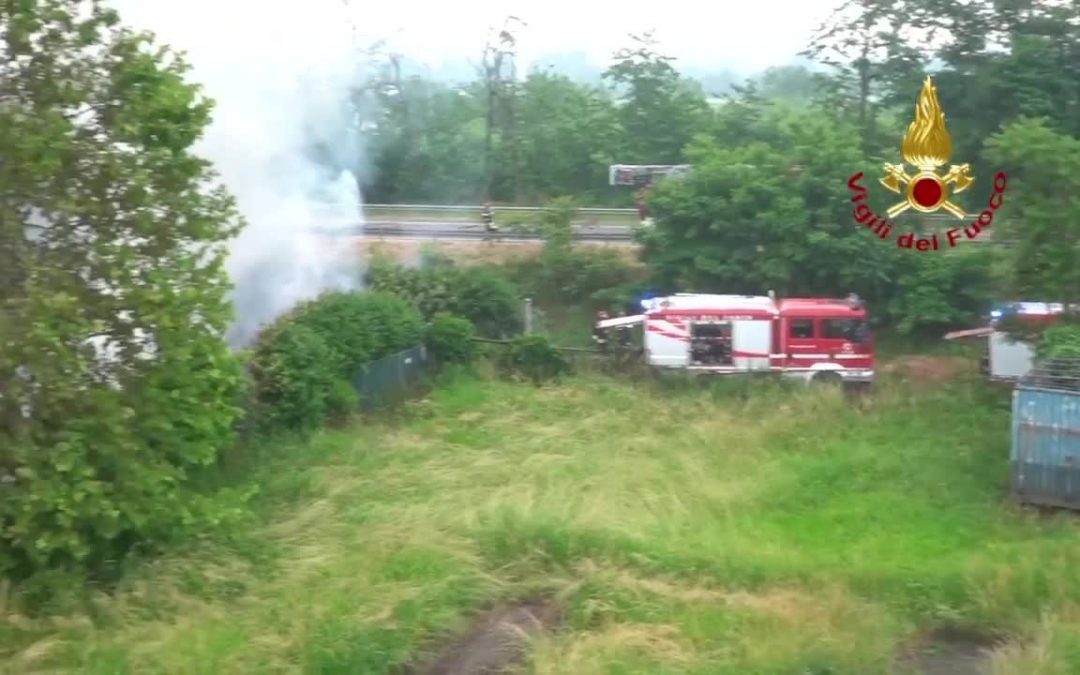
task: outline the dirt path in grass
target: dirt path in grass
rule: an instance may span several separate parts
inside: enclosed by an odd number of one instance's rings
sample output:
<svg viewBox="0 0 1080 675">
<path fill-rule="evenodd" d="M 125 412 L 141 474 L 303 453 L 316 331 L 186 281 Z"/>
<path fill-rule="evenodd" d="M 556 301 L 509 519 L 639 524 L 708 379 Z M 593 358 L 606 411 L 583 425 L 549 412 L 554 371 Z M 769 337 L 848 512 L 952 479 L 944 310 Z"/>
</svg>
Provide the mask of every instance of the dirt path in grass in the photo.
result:
<svg viewBox="0 0 1080 675">
<path fill-rule="evenodd" d="M 544 632 L 551 630 L 561 622 L 562 614 L 561 608 L 555 600 L 533 600 L 497 607 L 478 616 L 466 632 L 445 645 L 426 663 L 408 670 L 409 675 L 484 675 L 503 672 L 509 667 L 523 662 L 529 641 Z"/>
<path fill-rule="evenodd" d="M 898 673 L 916 675 L 991 675 L 994 652 L 1000 642 L 997 638 L 973 631 L 958 629 L 936 629 L 917 636 L 904 646 L 897 658 Z"/>
</svg>

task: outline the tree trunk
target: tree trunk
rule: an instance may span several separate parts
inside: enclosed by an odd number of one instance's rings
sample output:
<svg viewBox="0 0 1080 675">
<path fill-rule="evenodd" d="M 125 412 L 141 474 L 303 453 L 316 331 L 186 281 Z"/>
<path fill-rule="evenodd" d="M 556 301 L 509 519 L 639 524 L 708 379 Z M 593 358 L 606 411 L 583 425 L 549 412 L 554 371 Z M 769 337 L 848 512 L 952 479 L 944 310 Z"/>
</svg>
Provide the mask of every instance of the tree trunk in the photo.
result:
<svg viewBox="0 0 1080 675">
<path fill-rule="evenodd" d="M 871 79 L 868 55 L 869 45 L 864 45 L 862 57 L 859 61 L 857 66 L 859 81 L 859 99 L 858 106 L 859 126 L 862 137 L 862 148 L 864 153 L 869 152 L 870 141 L 869 136 L 869 102 Z"/>
<path fill-rule="evenodd" d="M 497 99 L 495 91 L 490 81 L 488 87 L 488 95 L 485 130 L 485 172 L 486 184 L 484 190 L 484 196 L 485 200 L 490 200 L 494 185 L 493 135 L 495 120 L 495 106 Z"/>
</svg>

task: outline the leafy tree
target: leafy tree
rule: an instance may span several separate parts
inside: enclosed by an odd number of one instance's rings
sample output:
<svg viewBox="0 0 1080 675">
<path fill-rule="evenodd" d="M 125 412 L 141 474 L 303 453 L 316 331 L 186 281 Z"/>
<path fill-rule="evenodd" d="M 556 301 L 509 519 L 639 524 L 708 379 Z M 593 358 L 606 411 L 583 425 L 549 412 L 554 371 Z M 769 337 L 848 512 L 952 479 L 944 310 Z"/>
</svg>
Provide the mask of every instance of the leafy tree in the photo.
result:
<svg viewBox="0 0 1080 675">
<path fill-rule="evenodd" d="M 368 132 L 365 141 L 371 149 L 377 167 L 366 189 L 366 197 L 372 202 L 475 203 L 481 198 L 484 181 L 484 132 L 481 120 L 482 109 L 478 92 L 472 89 L 451 88 L 416 77 L 380 89 L 379 100 L 382 113 L 373 129 Z"/>
<path fill-rule="evenodd" d="M 1046 119 L 1020 119 L 987 141 L 986 154 L 991 163 L 1008 173 L 1007 186 L 1002 206 L 993 226 L 995 239 L 1009 241 L 1012 245 L 1008 251 L 1009 268 L 1013 291 L 1025 296 L 1072 303 L 1080 301 L 1080 139 L 1054 131 Z"/>
<path fill-rule="evenodd" d="M 187 81 L 184 62 L 143 35 L 121 28 L 117 14 L 99 4 L 73 0 L 29 0 L 0 7 L 0 309 L 0 468 L 6 497 L 0 503 L 0 573 L 32 571 L 50 565 L 105 563 L 139 541 L 150 546 L 212 523 L 223 514 L 188 485 L 191 472 L 212 462 L 231 441 L 241 393 L 240 370 L 222 337 L 230 318 L 224 243 L 241 225 L 232 200 L 214 181 L 208 163 L 188 152 L 209 121 L 211 104 Z"/>
<path fill-rule="evenodd" d="M 575 195 L 594 203 L 610 200 L 612 191 L 608 184 L 608 167 L 619 161 L 614 153 L 622 137 L 614 103 L 603 91 L 582 87 L 560 75 L 532 74 L 523 83 L 519 105 L 522 160 L 521 172 L 525 187 L 522 196 L 532 203 L 542 202 L 559 195 Z"/>
<path fill-rule="evenodd" d="M 782 100 L 798 103 L 806 103 L 811 102 L 821 88 L 822 80 L 803 66 L 783 66 L 766 69 L 757 79 L 756 83 L 762 96 L 771 100 Z"/>
<path fill-rule="evenodd" d="M 682 78 L 673 64 L 674 58 L 659 53 L 651 33 L 631 37 L 635 46 L 619 50 L 615 55 L 615 62 L 603 76 L 615 86 L 618 95 L 624 97 L 619 108 L 619 118 L 626 135 L 624 143 L 624 159 L 619 163 L 662 164 L 676 164 L 682 161 L 683 149 L 708 118 L 709 110 L 700 86 Z"/>
<path fill-rule="evenodd" d="M 930 0 L 919 0 L 920 24 L 932 30 L 935 41 L 941 44 L 934 57 L 944 66 L 935 76 L 941 104 L 949 117 L 956 157 L 979 158 L 987 138 L 1020 116 L 1045 117 L 1057 130 L 1074 135 L 1080 134 L 1080 10 L 1076 3 L 978 1 L 967 3 L 943 3 Z M 978 183 L 986 185 L 997 170 L 985 160 L 974 168 Z"/>
<path fill-rule="evenodd" d="M 544 243 L 541 255 L 542 262 L 549 265 L 553 265 L 568 258 L 572 252 L 573 240 L 573 231 L 572 224 L 576 209 L 576 202 L 571 198 L 562 198 L 553 200 L 546 205 L 540 216 L 539 221 L 541 233 Z"/>
<path fill-rule="evenodd" d="M 860 169 L 872 176 L 856 143 L 855 124 L 842 124 L 823 111 L 770 104 L 752 96 L 731 103 L 734 114 L 721 111 L 717 128 L 720 141 L 702 137 L 688 153 L 695 169 L 686 179 L 661 184 L 652 202 L 656 226 L 643 234 L 644 258 L 660 276 L 660 285 L 686 290 L 759 294 L 771 289 L 783 295 L 844 295 L 855 290 L 869 302 L 876 318 L 891 321 L 905 332 L 932 330 L 975 319 L 991 282 L 986 261 L 987 249 L 975 249 L 956 256 L 943 253 L 932 259 L 896 247 L 896 230 L 886 241 L 853 221 L 851 202 L 846 199 L 846 179 Z"/>
<path fill-rule="evenodd" d="M 925 255 L 897 252 L 896 284 L 881 308 L 881 315 L 902 334 L 922 333 L 932 335 L 940 335 L 951 327 L 977 324 L 991 298 L 995 281 L 988 267 L 993 251 L 985 246 L 975 245 L 968 248 L 958 249 L 955 254 Z"/>
<path fill-rule="evenodd" d="M 496 189 L 496 180 L 498 173 L 496 161 L 496 131 L 500 131 L 499 145 L 508 148 L 510 173 L 516 178 L 518 141 L 515 131 L 516 124 L 515 115 L 517 82 L 516 63 L 517 38 L 514 29 L 525 24 L 518 17 L 508 16 L 499 30 L 485 45 L 478 71 L 485 102 L 485 124 L 484 128 L 485 168 L 487 183 L 484 196 L 491 199 Z"/>
<path fill-rule="evenodd" d="M 923 69 L 924 57 L 912 44 L 917 44 L 910 32 L 913 8 L 909 0 L 846 0 L 815 33 L 805 54 L 823 64 L 833 67 L 835 74 L 829 97 L 836 106 L 853 112 L 864 152 L 873 152 L 879 140 L 876 125 L 878 104 L 895 100 L 894 95 L 902 96 L 912 86 L 916 84 Z"/>
<path fill-rule="evenodd" d="M 651 204 L 657 224 L 643 236 L 645 260 L 659 272 L 662 282 L 688 288 L 758 293 L 771 288 L 782 293 L 846 292 L 870 281 L 887 282 L 885 259 L 890 248 L 871 232 L 852 223 L 850 201 L 836 198 L 851 174 L 863 167 L 863 157 L 852 142 L 853 129 L 840 127 L 821 113 L 767 106 L 755 112 L 759 122 L 743 136 L 741 144 L 719 144 L 708 138 L 699 139 L 688 153 L 695 170 L 686 179 L 659 184 Z"/>
</svg>

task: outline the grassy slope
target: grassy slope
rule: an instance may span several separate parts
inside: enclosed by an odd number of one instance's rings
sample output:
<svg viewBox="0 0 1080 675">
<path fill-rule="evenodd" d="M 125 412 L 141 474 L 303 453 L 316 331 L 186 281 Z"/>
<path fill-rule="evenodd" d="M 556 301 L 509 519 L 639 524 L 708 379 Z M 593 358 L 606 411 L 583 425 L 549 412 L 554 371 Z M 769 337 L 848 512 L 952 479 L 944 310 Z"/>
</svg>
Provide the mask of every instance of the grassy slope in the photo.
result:
<svg viewBox="0 0 1080 675">
<path fill-rule="evenodd" d="M 12 672 L 65 669 L 91 673 L 167 673 L 270 672 L 376 673 L 417 653 L 441 630 L 455 630 L 485 601 L 547 590 L 563 593 L 569 610 L 569 629 L 536 645 L 531 669 L 539 673 L 884 673 L 895 645 L 917 626 L 951 621 L 1006 629 L 1028 641 L 1004 656 L 1005 673 L 1075 673 L 1080 665 L 1080 542 L 1071 518 L 1035 516 L 1007 504 L 1008 400 L 977 385 L 959 384 L 916 392 L 892 386 L 861 410 L 836 397 L 778 391 L 713 393 L 584 377 L 548 389 L 462 378 L 411 410 L 409 424 L 360 425 L 287 449 L 259 472 L 265 524 L 231 542 L 160 561 L 134 575 L 116 597 L 96 603 L 96 617 L 31 620 L 8 612 L 0 640 Z"/>
</svg>

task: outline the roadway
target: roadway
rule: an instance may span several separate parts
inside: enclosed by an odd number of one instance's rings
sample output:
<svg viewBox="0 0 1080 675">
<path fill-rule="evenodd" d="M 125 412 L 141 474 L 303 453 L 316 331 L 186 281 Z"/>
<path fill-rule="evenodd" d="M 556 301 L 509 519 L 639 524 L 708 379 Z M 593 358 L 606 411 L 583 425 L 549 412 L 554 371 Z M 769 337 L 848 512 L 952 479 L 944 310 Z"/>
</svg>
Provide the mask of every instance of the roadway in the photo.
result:
<svg viewBox="0 0 1080 675">
<path fill-rule="evenodd" d="M 415 220 L 404 221 L 394 220 L 367 220 L 362 225 L 322 228 L 322 233 L 331 236 L 357 236 L 405 239 L 431 239 L 469 241 L 482 240 L 493 237 L 484 230 L 483 225 L 459 221 Z M 619 224 L 574 225 L 574 240 L 589 242 L 633 242 L 633 233 L 630 227 Z M 536 233 L 521 231 L 504 225 L 494 238 L 506 241 L 539 241 L 542 237 Z"/>
<path fill-rule="evenodd" d="M 478 209 L 474 207 L 422 205 L 365 205 L 367 217 L 362 225 L 352 222 L 339 222 L 321 229 L 327 236 L 360 236 L 390 239 L 417 240 L 480 241 L 493 238 L 484 229 L 480 221 Z M 575 240 L 587 242 L 633 243 L 638 214 L 631 209 L 584 208 L 575 212 L 573 228 Z M 531 220 L 542 210 L 537 207 L 500 207 L 495 210 L 500 231 L 494 239 L 510 242 L 540 241 L 541 235 L 518 226 Z M 943 227 L 955 226 L 955 219 L 934 215 L 925 220 L 934 222 L 940 240 L 944 240 Z M 971 243 L 992 243 L 1007 244 L 1007 242 L 991 242 L 990 231 L 985 231 Z M 901 231 L 893 232 L 894 238 Z"/>
<path fill-rule="evenodd" d="M 459 221 L 443 221 L 425 220 L 419 221 L 371 220 L 359 225 L 321 229 L 323 233 L 329 236 L 360 236 L 389 239 L 418 240 L 477 241 L 492 239 L 510 242 L 540 241 L 541 236 L 536 233 L 522 231 L 506 226 L 501 226 L 498 235 L 494 237 L 485 232 L 482 225 Z M 619 224 L 574 225 L 574 240 L 585 242 L 634 243 L 634 233 L 630 226 Z M 960 239 L 965 243 L 992 243 L 987 233 L 980 233 L 984 235 L 972 240 Z M 947 249 L 947 239 L 939 233 L 939 245 Z"/>
</svg>

